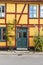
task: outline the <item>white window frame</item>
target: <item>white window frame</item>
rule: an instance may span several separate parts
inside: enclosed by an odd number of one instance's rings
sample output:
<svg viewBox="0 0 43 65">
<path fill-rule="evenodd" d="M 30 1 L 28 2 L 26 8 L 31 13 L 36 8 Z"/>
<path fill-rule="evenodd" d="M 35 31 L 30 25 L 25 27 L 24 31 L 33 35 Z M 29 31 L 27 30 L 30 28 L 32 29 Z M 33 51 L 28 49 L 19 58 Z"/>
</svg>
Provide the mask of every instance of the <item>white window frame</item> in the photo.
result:
<svg viewBox="0 0 43 65">
<path fill-rule="evenodd" d="M 7 41 L 3 39 L 3 28 L 6 28 L 4 27 L 0 27 L 1 31 L 1 37 L 0 42 L 4 42 Z"/>
<path fill-rule="evenodd" d="M 37 18 L 37 7 L 36 5 L 30 5 L 29 8 L 29 17 L 32 18 Z M 36 9 L 36 10 L 34 9 L 35 7 Z M 31 11 L 31 9 L 32 9 L 32 10 Z M 33 13 L 33 11 L 34 11 L 34 12 Z"/>
<path fill-rule="evenodd" d="M 40 18 L 43 18 L 43 5 L 40 5 Z"/>
<path fill-rule="evenodd" d="M 2 6 L 0 5 L 1 10 L 0 14 L 0 18 L 5 17 L 5 6 L 4 5 Z M 2 7 L 4 7 L 4 12 L 2 12 Z"/>
</svg>

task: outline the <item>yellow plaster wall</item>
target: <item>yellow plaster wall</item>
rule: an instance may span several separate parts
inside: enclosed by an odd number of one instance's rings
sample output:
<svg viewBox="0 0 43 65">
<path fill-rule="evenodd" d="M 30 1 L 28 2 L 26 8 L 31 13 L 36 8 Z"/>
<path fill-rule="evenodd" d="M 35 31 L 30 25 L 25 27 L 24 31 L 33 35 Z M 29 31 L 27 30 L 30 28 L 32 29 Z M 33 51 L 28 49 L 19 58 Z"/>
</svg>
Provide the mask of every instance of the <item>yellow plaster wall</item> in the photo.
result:
<svg viewBox="0 0 43 65">
<path fill-rule="evenodd" d="M 32 47 L 33 46 L 34 48 L 35 44 L 33 40 L 33 38 L 29 38 L 29 46 Z"/>
<path fill-rule="evenodd" d="M 7 4 L 7 12 L 15 12 L 15 4 Z"/>
<path fill-rule="evenodd" d="M 5 7 L 5 4 L 1 4 L 0 2 L 0 5 L 4 5 Z"/>
<path fill-rule="evenodd" d="M 29 19 L 29 24 L 38 24 L 38 19 Z"/>
<path fill-rule="evenodd" d="M 20 20 L 19 23 L 20 24 L 27 24 L 27 15 L 22 15 Z M 20 15 L 17 15 L 17 22 L 19 19 Z"/>
<path fill-rule="evenodd" d="M 14 22 L 15 16 L 14 14 L 7 14 L 6 17 L 6 23 L 10 23 L 8 22 L 13 23 Z"/>
<path fill-rule="evenodd" d="M 7 46 L 15 46 L 15 38 L 13 37 L 9 37 L 9 39 L 11 42 L 12 43 L 7 42 Z"/>
<path fill-rule="evenodd" d="M 21 13 L 25 4 L 17 4 L 17 13 Z M 23 12 L 23 13 L 27 13 L 28 11 L 28 5 L 26 3 L 26 6 Z"/>
<path fill-rule="evenodd" d="M 27 24 L 27 15 L 22 15 L 20 20 L 19 23 L 20 24 Z M 20 15 L 17 15 L 17 22 L 18 22 Z"/>
<path fill-rule="evenodd" d="M 0 25 L 0 27 L 6 27 L 6 25 Z"/>
<path fill-rule="evenodd" d="M 43 24 L 43 19 L 40 19 L 40 24 Z"/>
<path fill-rule="evenodd" d="M 0 42 L 0 46 L 6 46 L 6 42 Z"/>
<path fill-rule="evenodd" d="M 27 15 L 22 15 L 21 19 L 20 20 L 19 24 L 27 24 Z"/>
<path fill-rule="evenodd" d="M 14 31 L 10 30 L 12 31 L 9 30 L 8 33 L 9 31 L 9 35 L 14 36 L 15 36 L 15 29 Z"/>
<path fill-rule="evenodd" d="M 38 35 L 38 28 L 36 27 L 30 27 L 29 29 L 29 33 L 30 35 L 28 36 L 33 36 Z"/>
<path fill-rule="evenodd" d="M 16 17 L 17 21 L 17 23 L 20 16 L 20 14 L 18 14 L 16 15 L 17 19 Z"/>
<path fill-rule="evenodd" d="M 40 27 L 40 36 L 43 36 L 43 27 Z"/>
<path fill-rule="evenodd" d="M 21 13 L 22 10 L 24 6 L 24 4 L 17 4 L 17 13 Z"/>
<path fill-rule="evenodd" d="M 0 23 L 4 23 L 5 25 L 5 19 L 0 19 Z"/>
<path fill-rule="evenodd" d="M 23 12 L 24 13 L 28 13 L 28 4 L 26 4 L 26 6 Z"/>
</svg>

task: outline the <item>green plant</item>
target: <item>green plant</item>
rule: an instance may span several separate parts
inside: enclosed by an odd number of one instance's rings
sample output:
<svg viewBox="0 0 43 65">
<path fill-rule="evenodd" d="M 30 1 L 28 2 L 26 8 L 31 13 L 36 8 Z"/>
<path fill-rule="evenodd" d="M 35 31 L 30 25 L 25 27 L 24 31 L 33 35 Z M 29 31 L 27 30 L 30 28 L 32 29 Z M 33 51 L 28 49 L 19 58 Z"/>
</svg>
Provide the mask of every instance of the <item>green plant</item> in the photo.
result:
<svg viewBox="0 0 43 65">
<path fill-rule="evenodd" d="M 33 41 L 34 39 L 35 47 L 35 51 L 43 51 L 43 37 L 41 37 L 39 31 L 37 36 L 34 36 Z"/>
<path fill-rule="evenodd" d="M 13 21 L 13 24 L 10 23 L 8 23 L 8 25 L 6 26 L 6 32 L 5 32 L 6 40 L 9 43 L 9 50 L 13 50 L 13 47 L 12 47 L 12 42 L 10 38 L 14 39 L 16 36 L 15 35 L 12 35 L 12 34 L 10 35 L 10 33 L 13 31 L 14 32 L 14 26 L 16 26 L 16 20 Z M 11 36 L 11 37 L 10 36 Z M 10 37 L 10 38 L 9 37 Z"/>
</svg>

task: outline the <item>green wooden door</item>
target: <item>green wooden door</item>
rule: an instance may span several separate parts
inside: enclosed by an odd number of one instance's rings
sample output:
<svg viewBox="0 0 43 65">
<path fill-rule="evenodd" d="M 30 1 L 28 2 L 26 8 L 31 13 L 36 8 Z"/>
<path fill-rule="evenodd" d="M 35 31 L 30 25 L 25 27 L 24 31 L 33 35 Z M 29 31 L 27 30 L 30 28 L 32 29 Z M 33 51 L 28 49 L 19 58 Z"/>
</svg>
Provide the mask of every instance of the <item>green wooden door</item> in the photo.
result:
<svg viewBox="0 0 43 65">
<path fill-rule="evenodd" d="M 17 48 L 27 48 L 27 28 L 22 27 L 18 27 L 16 30 L 16 44 Z"/>
</svg>

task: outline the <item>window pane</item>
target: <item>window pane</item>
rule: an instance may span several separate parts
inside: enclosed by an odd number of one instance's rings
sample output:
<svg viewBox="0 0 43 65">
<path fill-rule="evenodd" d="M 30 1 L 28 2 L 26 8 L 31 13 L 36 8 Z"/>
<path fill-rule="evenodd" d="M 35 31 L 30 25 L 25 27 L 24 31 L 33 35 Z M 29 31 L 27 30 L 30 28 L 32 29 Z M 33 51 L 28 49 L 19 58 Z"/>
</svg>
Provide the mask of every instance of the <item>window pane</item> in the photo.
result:
<svg viewBox="0 0 43 65">
<path fill-rule="evenodd" d="M 4 12 L 4 6 L 2 6 L 2 12 Z"/>
<path fill-rule="evenodd" d="M 23 37 L 26 38 L 27 37 L 27 33 L 25 32 L 23 32 Z"/>
<path fill-rule="evenodd" d="M 41 19 L 43 16 L 43 14 L 40 14 Z"/>
<path fill-rule="evenodd" d="M 33 10 L 33 6 L 32 6 L 29 7 L 31 12 Z"/>
<path fill-rule="evenodd" d="M 43 13 L 43 11 L 40 11 L 40 14 Z"/>
<path fill-rule="evenodd" d="M 33 10 L 33 14 L 34 12 L 36 15 L 36 11 Z"/>
<path fill-rule="evenodd" d="M 2 17 L 2 14 L 0 12 L 0 17 Z"/>
<path fill-rule="evenodd" d="M 43 18 L 43 6 L 40 6 L 40 17 Z"/>
<path fill-rule="evenodd" d="M 29 14 L 30 18 L 36 18 L 37 12 L 37 7 L 35 6 L 30 6 L 30 11 L 29 9 L 30 15 Z"/>
<path fill-rule="evenodd" d="M 35 11 L 30 11 L 30 14 L 37 14 L 37 12 Z"/>
<path fill-rule="evenodd" d="M 33 14 L 29 14 L 31 15 L 28 17 L 33 18 Z"/>
<path fill-rule="evenodd" d="M 39 9 L 42 11 L 43 11 L 43 9 Z"/>
<path fill-rule="evenodd" d="M 21 38 L 21 32 L 18 33 L 18 38 Z"/>
<path fill-rule="evenodd" d="M 36 15 L 36 14 L 34 14 L 33 16 L 35 19 Z"/>
<path fill-rule="evenodd" d="M 6 28 L 3 28 L 3 40 L 6 40 L 5 31 L 6 33 Z"/>
<path fill-rule="evenodd" d="M 30 10 L 30 13 L 32 13 L 34 12 Z"/>
<path fill-rule="evenodd" d="M 5 6 L 0 6 L 0 17 L 5 17 Z"/>
<path fill-rule="evenodd" d="M 40 9 L 43 10 L 43 6 L 40 6 Z"/>
<path fill-rule="evenodd" d="M 1 7 L 0 9 L 0 14 L 1 12 Z"/>
<path fill-rule="evenodd" d="M 34 6 L 33 9 L 36 10 L 36 6 Z"/>
<path fill-rule="evenodd" d="M 3 16 L 1 17 L 5 17 L 5 13 L 0 14 Z"/>
<path fill-rule="evenodd" d="M 1 39 L 1 28 L 0 30 L 0 41 Z"/>
</svg>

